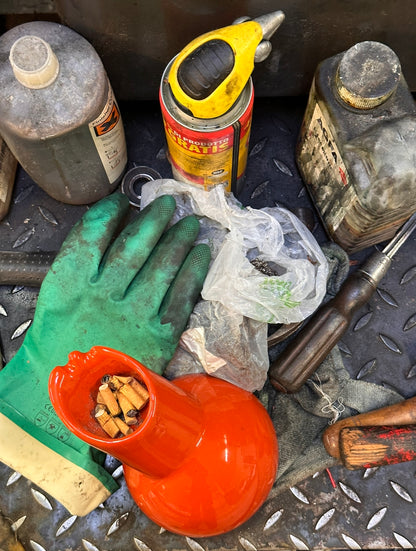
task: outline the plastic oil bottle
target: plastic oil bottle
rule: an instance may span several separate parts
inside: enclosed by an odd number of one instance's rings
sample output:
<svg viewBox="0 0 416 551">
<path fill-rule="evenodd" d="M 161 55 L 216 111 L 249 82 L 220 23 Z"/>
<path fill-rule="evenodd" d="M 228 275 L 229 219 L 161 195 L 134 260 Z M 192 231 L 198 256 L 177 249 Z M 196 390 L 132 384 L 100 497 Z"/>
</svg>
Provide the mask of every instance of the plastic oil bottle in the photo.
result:
<svg viewBox="0 0 416 551">
<path fill-rule="evenodd" d="M 92 46 L 81 36 L 72 30 L 60 24 L 40 21 L 26 23 L 13 28 L 0 36 L 0 133 L 16 158 L 28 174 L 44 191 L 57 200 L 71 204 L 88 204 L 96 201 L 112 192 L 120 181 L 127 162 L 126 142 L 120 112 L 102 62 Z"/>
<path fill-rule="evenodd" d="M 329 235 L 350 253 L 391 238 L 397 229 L 416 209 L 416 109 L 414 100 L 405 81 L 397 55 L 387 45 L 377 42 L 367 41 L 356 44 L 348 50 L 323 61 L 316 70 L 297 146 L 296 158 L 300 172 Z"/>
</svg>

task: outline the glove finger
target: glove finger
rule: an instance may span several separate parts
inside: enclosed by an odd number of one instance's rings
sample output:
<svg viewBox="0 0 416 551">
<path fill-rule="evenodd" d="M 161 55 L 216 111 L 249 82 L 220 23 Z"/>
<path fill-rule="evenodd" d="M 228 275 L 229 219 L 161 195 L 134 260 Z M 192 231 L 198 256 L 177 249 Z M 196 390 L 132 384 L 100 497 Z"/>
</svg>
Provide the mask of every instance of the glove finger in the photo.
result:
<svg viewBox="0 0 416 551">
<path fill-rule="evenodd" d="M 129 205 L 128 199 L 123 194 L 115 193 L 99 201 L 88 210 L 72 229 L 65 240 L 59 252 L 47 277 L 53 275 L 65 276 L 73 282 L 81 276 L 87 280 L 93 277 L 97 274 L 102 259 L 117 228 L 128 211 Z"/>
<path fill-rule="evenodd" d="M 129 300 L 141 300 L 142 308 L 146 310 L 148 314 L 157 315 L 163 300 L 172 282 L 175 278 L 183 262 L 193 245 L 199 231 L 199 221 L 193 216 L 187 216 L 176 223 L 164 234 L 128 290 Z"/>
<path fill-rule="evenodd" d="M 110 247 L 102 264 L 99 279 L 100 286 L 109 290 L 112 296 L 122 297 L 133 279 L 151 254 L 175 211 L 176 201 L 172 196 L 164 195 L 157 198 L 138 214 L 136 219 L 125 228 Z"/>
<path fill-rule="evenodd" d="M 186 258 L 170 287 L 162 304 L 160 311 L 161 324 L 171 324 L 174 340 L 178 341 L 186 325 L 200 294 L 206 276 L 209 268 L 211 257 L 210 247 L 204 244 L 197 244 L 190 252 Z"/>
</svg>

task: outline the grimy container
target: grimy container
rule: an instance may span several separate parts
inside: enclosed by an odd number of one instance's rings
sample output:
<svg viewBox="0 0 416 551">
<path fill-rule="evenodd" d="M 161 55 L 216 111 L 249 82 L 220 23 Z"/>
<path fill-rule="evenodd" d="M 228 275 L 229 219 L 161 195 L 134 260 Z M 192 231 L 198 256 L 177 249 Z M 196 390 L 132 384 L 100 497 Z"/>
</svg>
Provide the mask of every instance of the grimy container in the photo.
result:
<svg viewBox="0 0 416 551">
<path fill-rule="evenodd" d="M 251 77 L 235 103 L 229 111 L 217 117 L 204 119 L 195 117 L 183 110 L 176 101 L 169 86 L 167 77 L 171 68 L 172 61 L 167 67 L 162 78 L 159 98 L 164 123 L 170 161 L 174 178 L 180 181 L 195 185 L 199 185 L 208 190 L 217 185 L 223 185 L 226 190 L 239 194 L 246 167 L 253 109 L 254 93 Z"/>
<path fill-rule="evenodd" d="M 391 238 L 397 230 L 416 209 L 416 108 L 414 100 L 403 75 L 398 57 L 388 46 L 379 42 L 365 41 L 355 45 L 348 50 L 323 61 L 316 70 L 297 146 L 296 157 L 299 170 L 329 235 L 348 252 L 352 253 Z"/>
<path fill-rule="evenodd" d="M 39 21 L 23 24 L 13 28 L 0 37 L 0 132 L 11 151 L 30 177 L 47 193 L 55 199 L 70 204 L 88 204 L 96 201 L 112 192 L 120 181 L 127 162 L 126 143 L 121 115 L 105 70 L 100 58 L 89 42 L 68 27 L 55 23 Z"/>
<path fill-rule="evenodd" d="M 269 40 L 284 20 L 284 13 L 279 10 L 252 20 L 242 16 L 231 25 L 205 33 L 192 41 L 169 63 L 162 77 L 159 96 L 168 147 L 168 153 L 174 177 L 186 183 L 199 186 L 206 190 L 221 184 L 227 192 L 232 192 L 238 196 L 242 186 L 247 160 L 253 108 L 254 93 L 251 76 L 255 64 L 267 58 L 272 48 Z"/>
</svg>

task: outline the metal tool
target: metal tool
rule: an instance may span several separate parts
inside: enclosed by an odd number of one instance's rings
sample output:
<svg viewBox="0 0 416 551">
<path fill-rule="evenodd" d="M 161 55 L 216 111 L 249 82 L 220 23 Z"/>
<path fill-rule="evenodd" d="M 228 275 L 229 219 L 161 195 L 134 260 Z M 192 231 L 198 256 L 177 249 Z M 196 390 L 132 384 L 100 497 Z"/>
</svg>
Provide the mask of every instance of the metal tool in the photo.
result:
<svg viewBox="0 0 416 551">
<path fill-rule="evenodd" d="M 298 330 L 302 322 L 295 322 L 287 324 L 281 324 L 272 334 L 268 336 L 267 341 L 268 348 L 270 348 L 276 344 L 281 342 L 287 338 L 291 335 L 297 330 Z"/>
<path fill-rule="evenodd" d="M 24 548 L 20 542 L 17 538 L 16 530 L 13 530 L 10 521 L 4 515 L 0 513 L 0 549 L 3 551 L 24 551 Z"/>
<path fill-rule="evenodd" d="M 7 251 L 0 251 L 0 285 L 21 285 L 39 287 L 47 273 L 57 253 L 55 252 L 29 252 Z"/>
<path fill-rule="evenodd" d="M 414 459 L 416 450 L 414 433 L 416 432 L 416 396 L 395 404 L 343 419 L 329 426 L 324 432 L 322 438 L 326 451 L 333 457 L 340 459 L 343 464 L 349 468 L 360 468 L 368 464 L 379 465 L 401 461 Z M 362 449 L 366 442 L 370 444 L 378 443 L 379 449 L 373 448 Z M 384 454 L 379 455 L 380 445 L 384 446 Z M 351 430 L 359 428 L 364 429 L 360 432 Z M 379 440 L 384 438 L 384 444 Z"/>
<path fill-rule="evenodd" d="M 269 375 L 272 385 L 279 391 L 289 393 L 296 392 L 316 370 L 348 328 L 354 312 L 366 303 L 374 293 L 378 285 L 390 267 L 392 258 L 416 227 L 416 213 L 414 213 L 382 251 L 377 251 L 370 256 L 364 264 L 348 277 L 335 297 L 320 308 L 304 326 L 270 367 Z"/>
<path fill-rule="evenodd" d="M 141 192 L 143 185 L 151 181 L 161 179 L 161 175 L 155 170 L 146 166 L 134 166 L 133 168 L 129 169 L 123 177 L 120 189 L 122 193 L 126 195 L 131 205 L 140 208 L 141 198 Z"/>
</svg>

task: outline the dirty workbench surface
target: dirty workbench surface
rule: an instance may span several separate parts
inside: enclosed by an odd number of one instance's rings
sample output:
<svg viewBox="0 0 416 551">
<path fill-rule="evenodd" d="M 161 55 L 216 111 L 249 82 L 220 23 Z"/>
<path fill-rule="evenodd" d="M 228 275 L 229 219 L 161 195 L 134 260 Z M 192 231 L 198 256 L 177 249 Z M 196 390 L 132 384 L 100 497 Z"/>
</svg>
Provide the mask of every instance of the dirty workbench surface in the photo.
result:
<svg viewBox="0 0 416 551">
<path fill-rule="evenodd" d="M 416 547 L 416 462 L 410 462 L 376 469 L 351 472 L 341 467 L 331 468 L 332 481 L 327 471 L 318 473 L 265 504 L 246 524 L 222 536 L 193 540 L 163 531 L 140 512 L 127 491 L 119 463 L 108 456 L 107 467 L 120 484 L 120 488 L 101 506 L 84 518 L 72 517 L 65 508 L 30 482 L 0 463 L 0 511 L 14 524 L 19 539 L 26 550 L 93 551 L 166 550 L 239 549 L 249 551 L 264 549 L 408 549 Z M 356 313 L 350 328 L 340 344 L 344 362 L 352 377 L 397 389 L 405 398 L 416 394 L 416 235 L 412 235 L 394 258 L 392 266 L 369 303 Z M 256 100 L 245 185 L 240 201 L 257 208 L 262 206 L 313 207 L 295 166 L 294 148 L 305 104 L 302 100 L 275 98 Z M 86 208 L 61 204 L 46 195 L 19 169 L 9 214 L 0 224 L 0 245 L 3 250 L 39 251 L 56 251 L 72 226 L 82 215 Z M 130 162 L 149 166 L 159 171 L 164 178 L 172 175 L 166 157 L 162 121 L 157 103 L 121 105 L 126 131 Z M 9 361 L 22 343 L 25 329 L 33 318 L 38 292 L 35 288 L 0 286 L 0 332 L 4 361 Z M 315 236 L 321 244 L 327 239 L 315 213 Z M 371 253 L 372 249 L 354 255 L 350 259 L 360 261 Z"/>
</svg>

